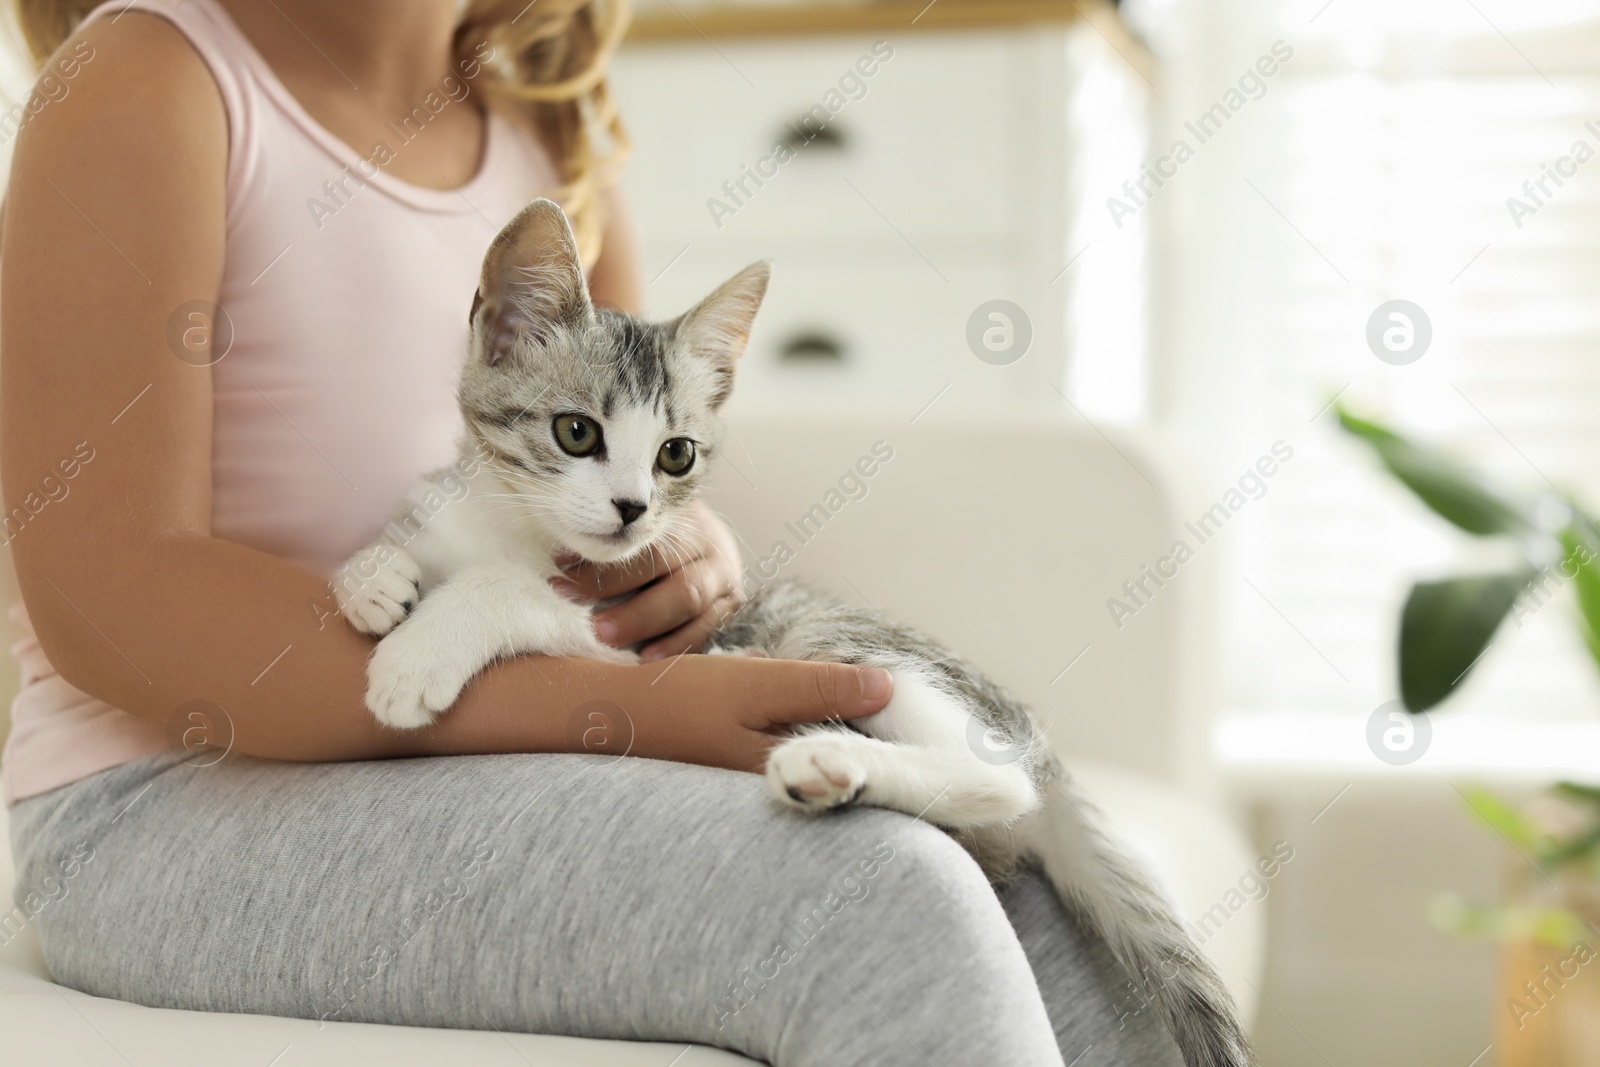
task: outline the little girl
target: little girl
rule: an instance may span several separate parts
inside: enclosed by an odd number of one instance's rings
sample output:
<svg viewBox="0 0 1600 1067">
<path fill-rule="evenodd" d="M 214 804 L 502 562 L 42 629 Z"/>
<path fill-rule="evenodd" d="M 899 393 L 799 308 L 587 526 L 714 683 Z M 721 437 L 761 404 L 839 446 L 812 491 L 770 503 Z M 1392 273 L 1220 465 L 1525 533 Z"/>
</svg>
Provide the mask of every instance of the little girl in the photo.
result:
<svg viewBox="0 0 1600 1067">
<path fill-rule="evenodd" d="M 620 2 L 459 0 L 14 0 L 15 14 L 51 88 L 26 106 L 5 199 L 0 264 L 0 445 L 9 541 L 20 587 L 22 685 L 3 762 L 21 895 L 71 865 L 73 886 L 35 919 L 54 979 L 91 994 L 180 1009 L 713 1044 L 780 1066 L 1171 1063 L 1176 1051 L 1096 944 L 1081 938 L 1033 874 L 994 891 L 964 852 L 936 828 L 898 814 L 865 809 L 811 821 L 772 808 L 754 771 L 788 724 L 872 713 L 890 696 L 885 672 L 837 665 L 691 655 L 737 600 L 739 562 L 728 531 L 702 510 L 692 551 L 559 580 L 573 597 L 634 596 L 594 617 L 602 641 L 644 647 L 640 666 L 522 656 L 487 669 L 433 728 L 404 733 L 382 729 L 362 705 L 369 641 L 339 618 L 328 575 L 382 526 L 405 486 L 451 460 L 460 422 L 453 398 L 480 261 L 490 238 L 527 201 L 549 194 L 574 218 L 595 301 L 637 311 L 642 290 L 628 215 L 613 186 L 625 139 L 603 77 L 627 20 Z"/>
</svg>

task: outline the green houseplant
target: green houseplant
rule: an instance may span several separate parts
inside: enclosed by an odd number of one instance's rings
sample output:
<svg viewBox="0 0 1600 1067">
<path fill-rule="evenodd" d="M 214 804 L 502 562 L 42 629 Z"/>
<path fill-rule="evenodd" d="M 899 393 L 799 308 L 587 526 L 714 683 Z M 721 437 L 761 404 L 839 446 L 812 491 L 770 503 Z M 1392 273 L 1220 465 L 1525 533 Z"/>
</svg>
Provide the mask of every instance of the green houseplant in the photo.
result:
<svg viewBox="0 0 1600 1067">
<path fill-rule="evenodd" d="M 1452 934 L 1493 940 L 1499 944 L 1500 965 L 1494 1015 L 1496 1059 L 1504 1067 L 1594 1067 L 1600 1056 L 1600 968 L 1589 967 L 1600 946 L 1600 788 L 1565 782 L 1517 804 L 1477 786 L 1462 791 L 1477 817 L 1510 847 L 1503 902 L 1490 905 L 1472 904 L 1455 895 L 1440 895 L 1429 908 L 1434 924 Z M 1398 650 L 1401 699 L 1408 712 L 1423 713 L 1450 697 L 1467 678 L 1507 616 L 1543 602 L 1563 586 L 1573 585 L 1577 609 L 1572 616 L 1596 665 L 1600 667 L 1600 527 L 1574 498 L 1553 488 L 1528 496 L 1500 489 L 1452 457 L 1339 407 L 1341 427 L 1371 447 L 1384 468 L 1436 513 L 1470 536 L 1508 540 L 1517 562 L 1501 570 L 1413 583 L 1402 610 Z"/>
<path fill-rule="evenodd" d="M 1451 934 L 1496 941 L 1499 964 L 1492 1014 L 1497 1062 L 1502 1067 L 1596 1067 L 1600 1056 L 1600 950 L 1600 790 L 1564 782 L 1515 805 L 1481 787 L 1462 791 L 1477 815 L 1509 845 L 1501 902 L 1490 905 L 1469 903 L 1455 895 L 1440 895 L 1429 908 L 1434 925 Z"/>
<path fill-rule="evenodd" d="M 1371 447 L 1384 468 L 1436 513 L 1470 536 L 1505 539 L 1515 545 L 1521 562 L 1507 570 L 1415 582 L 1402 610 L 1398 655 L 1401 700 L 1409 712 L 1427 711 L 1452 695 L 1465 680 L 1508 615 L 1527 597 L 1541 604 L 1556 588 L 1570 583 L 1575 589 L 1578 610 L 1573 617 L 1596 664 L 1600 668 L 1600 525 L 1571 496 L 1552 488 L 1531 496 L 1501 490 L 1443 451 L 1424 445 L 1338 406 L 1341 427 Z"/>
</svg>

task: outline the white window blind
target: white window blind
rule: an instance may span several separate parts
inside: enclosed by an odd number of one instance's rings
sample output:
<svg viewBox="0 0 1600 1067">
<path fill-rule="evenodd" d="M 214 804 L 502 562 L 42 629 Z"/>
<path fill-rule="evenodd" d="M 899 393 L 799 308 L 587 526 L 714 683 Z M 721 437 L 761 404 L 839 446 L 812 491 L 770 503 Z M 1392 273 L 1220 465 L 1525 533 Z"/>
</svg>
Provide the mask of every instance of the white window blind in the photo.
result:
<svg viewBox="0 0 1600 1067">
<path fill-rule="evenodd" d="M 1400 605 L 1413 578 L 1496 568 L 1509 558 L 1451 528 L 1378 472 L 1370 455 L 1318 410 L 1333 396 L 1429 441 L 1448 446 L 1512 486 L 1569 488 L 1600 511 L 1600 67 L 1600 9 L 1592 3 L 1512 4 L 1509 0 L 1273 2 L 1246 9 L 1191 3 L 1189 24 L 1222 23 L 1237 62 L 1197 63 L 1166 102 L 1168 127 L 1209 105 L 1256 53 L 1283 38 L 1295 51 L 1250 116 L 1195 174 L 1181 211 L 1214 211 L 1222 220 L 1198 239 L 1184 229 L 1195 217 L 1176 216 L 1168 250 L 1186 256 L 1187 319 L 1170 333 L 1177 377 L 1195 386 L 1177 417 L 1219 493 L 1278 438 L 1290 442 L 1296 456 L 1227 531 L 1225 659 L 1229 702 L 1239 711 L 1368 713 L 1397 694 L 1394 648 Z M 1557 719 L 1592 718 L 1600 707 L 1600 678 L 1565 616 L 1574 609 L 1567 593 L 1519 624 L 1509 620 L 1462 691 L 1443 707 L 1464 713 Z M 1416 302 L 1432 320 L 1432 346 L 1408 367 L 1384 364 L 1366 346 L 1366 322 L 1377 305 L 1395 298 Z M 1512 197 L 1534 208 L 1516 222 L 1506 202 Z M 1562 185 L 1544 175 L 1559 164 Z"/>
</svg>

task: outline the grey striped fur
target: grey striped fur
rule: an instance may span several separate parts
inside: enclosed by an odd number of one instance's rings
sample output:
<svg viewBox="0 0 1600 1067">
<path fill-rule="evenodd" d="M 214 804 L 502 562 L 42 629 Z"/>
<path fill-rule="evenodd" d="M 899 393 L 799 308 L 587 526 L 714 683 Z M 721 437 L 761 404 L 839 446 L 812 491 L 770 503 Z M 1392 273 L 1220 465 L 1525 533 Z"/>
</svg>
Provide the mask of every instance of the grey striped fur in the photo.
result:
<svg viewBox="0 0 1600 1067">
<path fill-rule="evenodd" d="M 891 622 L 871 610 L 848 606 L 800 583 L 785 581 L 762 588 L 721 630 L 715 640 L 717 647 L 782 658 L 853 663 L 921 673 L 962 704 L 981 725 L 1011 742 L 1001 748 L 1028 773 L 1043 800 L 1041 807 L 1013 823 L 950 829 L 996 883 L 1005 881 L 1024 865 L 1041 866 L 1068 908 L 1108 943 L 1116 958 L 1163 1015 L 1189 1067 L 1245 1067 L 1255 1059 L 1226 986 L 1147 875 L 1099 829 L 1099 813 L 1055 757 L 1031 713 L 998 684 L 915 629 Z M 850 729 L 844 725 L 821 725 L 811 730 Z"/>
</svg>

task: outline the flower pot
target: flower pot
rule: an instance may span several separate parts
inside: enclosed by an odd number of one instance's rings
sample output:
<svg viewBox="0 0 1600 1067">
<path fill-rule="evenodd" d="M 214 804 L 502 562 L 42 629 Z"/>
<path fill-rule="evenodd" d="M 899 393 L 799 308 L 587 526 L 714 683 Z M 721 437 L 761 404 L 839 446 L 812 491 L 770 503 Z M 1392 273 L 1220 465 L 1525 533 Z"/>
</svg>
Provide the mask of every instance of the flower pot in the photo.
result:
<svg viewBox="0 0 1600 1067">
<path fill-rule="evenodd" d="M 1569 950 L 1522 940 L 1501 943 L 1495 1014 L 1494 1064 L 1498 1067 L 1600 1067 L 1600 954 L 1594 941 L 1580 941 Z"/>
</svg>

